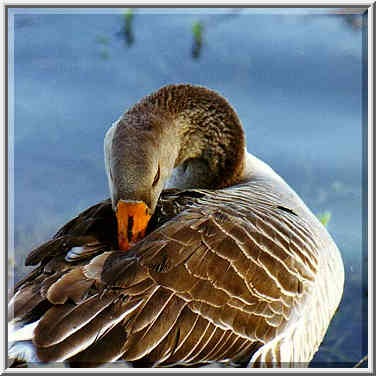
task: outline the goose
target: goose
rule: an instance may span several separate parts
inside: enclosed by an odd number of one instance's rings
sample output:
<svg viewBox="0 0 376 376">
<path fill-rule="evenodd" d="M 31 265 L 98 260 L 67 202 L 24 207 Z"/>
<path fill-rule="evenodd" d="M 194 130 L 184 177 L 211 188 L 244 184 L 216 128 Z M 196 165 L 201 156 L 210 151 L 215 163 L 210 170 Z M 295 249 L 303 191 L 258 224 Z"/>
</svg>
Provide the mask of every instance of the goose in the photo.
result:
<svg viewBox="0 0 376 376">
<path fill-rule="evenodd" d="M 186 84 L 167 85 L 147 96 L 123 114 L 107 131 L 104 144 L 105 162 L 110 194 L 109 198 L 87 209 L 62 227 L 52 238 L 30 252 L 24 264 L 36 266 L 34 270 L 17 284 L 9 304 L 9 358 L 43 363 L 62 362 L 67 367 L 99 367 L 115 362 L 134 367 L 196 367 L 206 365 L 253 367 L 307 367 L 318 349 L 341 300 L 344 280 L 343 264 L 339 250 L 327 231 L 288 184 L 270 167 L 247 151 L 243 127 L 235 111 L 223 96 L 205 87 Z"/>
</svg>

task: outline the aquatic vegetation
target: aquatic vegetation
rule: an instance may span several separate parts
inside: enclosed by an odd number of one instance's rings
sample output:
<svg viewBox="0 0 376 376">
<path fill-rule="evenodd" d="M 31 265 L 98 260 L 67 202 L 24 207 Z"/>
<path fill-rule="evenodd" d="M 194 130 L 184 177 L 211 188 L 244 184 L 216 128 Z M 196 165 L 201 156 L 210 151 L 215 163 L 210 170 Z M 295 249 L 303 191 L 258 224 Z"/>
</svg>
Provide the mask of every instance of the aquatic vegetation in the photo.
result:
<svg viewBox="0 0 376 376">
<path fill-rule="evenodd" d="M 327 211 L 323 212 L 325 213 L 321 213 L 317 215 L 317 216 L 322 224 L 323 224 L 326 228 L 331 218 L 331 213 Z"/>
<path fill-rule="evenodd" d="M 128 45 L 129 46 L 134 43 L 134 38 L 133 29 L 132 25 L 134 17 L 133 9 L 131 8 L 129 8 L 124 14 L 124 34 L 126 42 Z"/>
<path fill-rule="evenodd" d="M 200 56 L 203 42 L 203 25 L 201 21 L 195 21 L 192 26 L 193 40 L 192 56 L 193 58 L 197 58 Z"/>
<path fill-rule="evenodd" d="M 105 60 L 109 59 L 110 56 L 108 51 L 105 49 L 103 49 L 101 50 L 99 55 L 101 59 Z"/>
<path fill-rule="evenodd" d="M 110 40 L 109 39 L 109 38 L 103 35 L 97 35 L 96 37 L 96 41 L 98 44 L 107 45 L 108 45 Z"/>
</svg>

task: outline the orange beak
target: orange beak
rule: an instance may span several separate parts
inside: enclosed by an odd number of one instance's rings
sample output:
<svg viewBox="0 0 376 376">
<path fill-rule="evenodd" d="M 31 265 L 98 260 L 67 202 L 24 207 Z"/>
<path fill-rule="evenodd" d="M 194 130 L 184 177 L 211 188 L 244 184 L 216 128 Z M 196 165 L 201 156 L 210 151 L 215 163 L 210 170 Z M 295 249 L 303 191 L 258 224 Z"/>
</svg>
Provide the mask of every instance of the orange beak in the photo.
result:
<svg viewBox="0 0 376 376">
<path fill-rule="evenodd" d="M 151 217 L 147 205 L 143 202 L 128 202 L 120 200 L 117 205 L 116 215 L 118 227 L 118 242 L 121 250 L 127 250 L 144 237 L 148 223 Z"/>
</svg>

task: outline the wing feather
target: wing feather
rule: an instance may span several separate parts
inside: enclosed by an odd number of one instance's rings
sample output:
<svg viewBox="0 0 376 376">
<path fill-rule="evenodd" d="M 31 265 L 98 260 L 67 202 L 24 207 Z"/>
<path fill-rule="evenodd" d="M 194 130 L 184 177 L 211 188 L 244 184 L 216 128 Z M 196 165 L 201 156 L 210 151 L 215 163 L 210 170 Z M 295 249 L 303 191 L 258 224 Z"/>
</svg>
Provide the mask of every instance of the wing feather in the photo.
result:
<svg viewBox="0 0 376 376">
<path fill-rule="evenodd" d="M 33 341 L 37 348 L 37 354 L 42 361 L 65 360 L 74 366 L 97 365 L 121 358 L 141 365 L 168 366 L 252 358 L 251 365 L 257 366 L 267 362 L 276 363 L 297 358 L 291 343 L 302 343 L 308 339 L 303 352 L 308 356 L 312 355 L 309 348 L 318 343 L 325 330 L 319 325 L 320 336 L 311 332 L 306 335 L 297 329 L 315 297 L 313 293 L 320 265 L 318 230 L 312 228 L 299 205 L 277 192 L 267 193 L 255 183 L 253 189 L 241 187 L 213 192 L 203 190 L 184 194 L 174 190 L 164 194 L 157 209 L 159 217 L 153 220 L 147 236 L 128 252 L 117 251 L 116 222 L 109 199 L 88 209 L 59 230 L 53 239 L 32 252 L 26 261 L 30 264 L 42 263 L 39 271 L 19 286 L 12 303 L 16 317 L 20 320 L 46 300 L 50 306 L 45 307 L 34 333 Z M 322 321 L 330 314 L 322 305 L 317 308 Z M 316 321 L 312 315 L 310 323 Z"/>
</svg>

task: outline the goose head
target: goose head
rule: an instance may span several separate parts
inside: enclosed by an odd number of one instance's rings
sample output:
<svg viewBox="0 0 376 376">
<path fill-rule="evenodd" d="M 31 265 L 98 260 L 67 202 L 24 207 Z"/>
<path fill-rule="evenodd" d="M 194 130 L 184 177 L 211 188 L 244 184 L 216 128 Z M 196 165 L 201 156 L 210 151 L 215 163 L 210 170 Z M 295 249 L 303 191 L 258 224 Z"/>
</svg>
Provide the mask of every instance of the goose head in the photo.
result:
<svg viewBox="0 0 376 376">
<path fill-rule="evenodd" d="M 240 122 L 235 112 L 226 100 L 215 92 L 199 86 L 185 85 L 169 85 L 146 97 L 121 116 L 108 131 L 105 138 L 105 163 L 113 209 L 117 215 L 119 247 L 125 251 L 144 236 L 148 222 L 155 210 L 161 192 L 167 186 L 178 188 L 201 188 L 214 189 L 230 186 L 241 180 L 244 167 L 245 154 L 244 135 Z"/>
<path fill-rule="evenodd" d="M 177 146 L 167 142 L 171 137 L 163 138 L 163 130 L 156 131 L 152 126 L 156 126 L 151 119 L 145 119 L 140 127 L 136 116 L 125 116 L 115 123 L 106 134 L 105 143 L 106 168 L 113 209 L 116 213 L 118 225 L 118 240 L 120 248 L 126 250 L 144 236 L 148 222 L 155 210 L 160 195 L 173 169 L 173 157 L 176 153 Z"/>
</svg>

